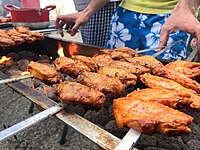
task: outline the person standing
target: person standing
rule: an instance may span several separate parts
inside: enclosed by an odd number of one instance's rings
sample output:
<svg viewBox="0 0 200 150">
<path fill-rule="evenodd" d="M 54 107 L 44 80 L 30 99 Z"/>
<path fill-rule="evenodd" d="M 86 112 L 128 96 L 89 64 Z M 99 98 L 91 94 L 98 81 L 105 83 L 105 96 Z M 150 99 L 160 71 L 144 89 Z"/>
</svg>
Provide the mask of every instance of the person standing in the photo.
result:
<svg viewBox="0 0 200 150">
<path fill-rule="evenodd" d="M 110 26 L 111 18 L 114 12 L 120 3 L 121 0 L 110 0 L 107 4 L 94 14 L 88 21 L 88 22 L 80 27 L 80 31 L 83 41 L 83 43 L 97 46 L 104 47 L 106 43 L 107 38 Z M 90 1 L 91 0 L 73 0 L 75 5 L 75 9 L 80 12 L 86 8 Z"/>
<path fill-rule="evenodd" d="M 164 0 L 160 1 L 158 0 L 154 1 L 150 0 L 137 1 L 131 0 L 123 0 L 113 16 L 111 24 L 112 25 L 109 33 L 108 40 L 106 47 L 113 49 L 113 48 L 126 46 L 137 50 L 149 48 L 171 44 L 181 39 L 182 43 L 174 46 L 168 50 L 157 57 L 161 59 L 174 60 L 182 59 L 186 57 L 187 32 L 191 34 L 195 34 L 198 40 L 198 48 L 200 51 L 200 26 L 199 22 L 195 16 L 197 9 L 200 4 L 200 0 Z M 78 13 L 66 15 L 61 15 L 56 18 L 55 24 L 57 28 L 61 28 L 64 24 L 68 24 L 69 22 L 73 22 L 74 24 L 69 32 L 73 36 L 81 25 L 87 22 L 90 17 L 98 10 L 107 3 L 107 0 L 90 0 L 90 2 L 86 8 Z M 153 55 L 158 51 L 150 51 L 145 53 L 147 55 Z"/>
</svg>

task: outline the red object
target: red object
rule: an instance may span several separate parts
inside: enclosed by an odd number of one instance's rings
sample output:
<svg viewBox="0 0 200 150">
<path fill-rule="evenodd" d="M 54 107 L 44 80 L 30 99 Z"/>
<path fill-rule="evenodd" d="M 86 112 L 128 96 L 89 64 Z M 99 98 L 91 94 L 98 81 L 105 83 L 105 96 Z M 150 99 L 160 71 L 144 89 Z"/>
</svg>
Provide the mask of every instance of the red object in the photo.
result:
<svg viewBox="0 0 200 150">
<path fill-rule="evenodd" d="M 21 7 L 24 8 L 40 8 L 40 1 L 38 0 L 21 0 Z"/>
<path fill-rule="evenodd" d="M 55 5 L 51 5 L 47 6 L 43 9 L 33 8 L 25 8 L 15 9 L 15 8 L 12 4 L 8 4 L 3 7 L 7 10 L 10 11 L 12 20 L 14 26 L 18 26 L 23 25 L 21 26 L 26 26 L 33 29 L 45 28 L 49 26 L 49 11 L 50 11 L 56 8 L 56 6 Z"/>
</svg>

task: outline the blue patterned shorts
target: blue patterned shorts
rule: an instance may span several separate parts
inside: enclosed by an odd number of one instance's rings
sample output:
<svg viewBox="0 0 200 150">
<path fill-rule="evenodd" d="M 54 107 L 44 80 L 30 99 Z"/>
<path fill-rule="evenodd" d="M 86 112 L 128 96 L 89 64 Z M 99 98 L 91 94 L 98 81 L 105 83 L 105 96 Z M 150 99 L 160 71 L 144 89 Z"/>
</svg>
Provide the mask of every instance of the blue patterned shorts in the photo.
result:
<svg viewBox="0 0 200 150">
<path fill-rule="evenodd" d="M 124 46 L 132 48 L 136 50 L 140 50 L 144 49 L 157 47 L 159 43 L 161 26 L 163 25 L 166 20 L 170 15 L 171 14 L 143 14 L 127 10 L 122 8 L 123 7 L 118 7 L 114 14 L 112 18 L 110 31 L 107 42 L 106 47 L 109 48 L 113 49 L 119 47 L 124 47 Z M 188 36 L 188 34 L 179 30 L 178 31 L 171 33 L 169 37 L 168 44 L 174 43 L 174 42 L 179 40 L 183 40 L 183 42 L 174 46 L 170 49 L 156 57 L 160 59 L 175 60 L 177 60 L 182 59 L 186 57 L 186 44 Z M 142 54 L 145 55 L 152 55 L 158 51 L 154 50 L 153 50 Z"/>
</svg>

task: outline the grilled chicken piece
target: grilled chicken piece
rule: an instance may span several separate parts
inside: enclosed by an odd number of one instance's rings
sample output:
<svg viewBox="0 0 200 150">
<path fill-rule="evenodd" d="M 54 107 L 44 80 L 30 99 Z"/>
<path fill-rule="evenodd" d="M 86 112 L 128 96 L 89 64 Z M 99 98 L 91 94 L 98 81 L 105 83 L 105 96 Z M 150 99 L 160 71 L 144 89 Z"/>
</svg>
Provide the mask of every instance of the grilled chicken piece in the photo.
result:
<svg viewBox="0 0 200 150">
<path fill-rule="evenodd" d="M 143 133 L 149 134 L 156 133 L 167 135 L 170 134 L 175 135 L 188 134 L 192 131 L 191 130 L 188 126 L 189 126 L 193 119 L 192 117 L 184 113 L 161 104 L 155 102 L 138 100 L 137 98 L 126 97 L 124 98 L 119 98 L 114 100 L 113 105 L 114 114 L 117 124 L 119 128 L 124 128 L 122 127 L 127 126 Z"/>
<path fill-rule="evenodd" d="M 138 76 L 145 73 L 149 73 L 150 71 L 151 70 L 140 65 L 134 65 L 128 62 L 116 61 L 112 61 L 114 62 L 110 62 L 108 66 L 113 68 L 122 69 L 123 69 L 134 74 Z"/>
<path fill-rule="evenodd" d="M 153 56 L 145 55 L 145 56 L 130 58 L 126 58 L 125 60 L 135 65 L 140 65 L 150 69 L 151 70 L 157 67 L 163 67 L 164 65 L 159 61 L 155 58 Z"/>
<path fill-rule="evenodd" d="M 21 42 L 23 42 L 32 43 L 36 41 L 36 39 L 37 38 L 31 37 L 31 35 L 26 34 L 18 32 L 17 30 L 13 28 L 13 29 L 8 30 L 7 33 L 11 38 L 11 39 L 15 40 L 16 38 L 19 43 L 19 38 L 21 38 Z"/>
<path fill-rule="evenodd" d="M 164 66 L 167 68 L 175 71 L 185 75 L 190 78 L 199 77 L 200 75 L 200 63 L 196 62 L 189 62 L 181 60 L 176 60 L 178 61 L 171 62 Z"/>
<path fill-rule="evenodd" d="M 157 76 L 152 75 L 148 73 L 146 73 L 140 76 L 140 80 L 147 86 L 151 88 L 162 88 L 172 90 L 176 90 L 180 92 L 185 92 L 185 93 L 190 95 L 190 99 L 188 99 L 188 102 L 187 102 L 191 108 L 193 108 L 199 111 L 200 109 L 200 97 L 196 92 L 196 91 L 189 89 L 184 87 L 178 83 L 172 80 Z"/>
<path fill-rule="evenodd" d="M 36 38 L 36 40 L 39 40 L 44 39 L 44 33 L 35 32 L 31 32 L 29 28 L 27 27 L 21 26 L 17 26 L 16 29 L 19 33 L 30 35 L 32 37 Z"/>
<path fill-rule="evenodd" d="M 105 67 L 101 68 L 98 72 L 100 74 L 104 74 L 104 75 L 112 77 L 117 78 L 127 87 L 130 86 L 134 86 L 135 84 L 136 86 L 137 76 L 127 71 L 122 69 L 118 69 L 109 67 Z"/>
<path fill-rule="evenodd" d="M 122 48 L 117 48 L 113 50 L 109 49 L 105 49 L 101 50 L 101 53 L 105 54 L 110 55 L 110 57 L 114 60 L 118 60 L 126 58 L 130 58 L 138 56 L 136 52 L 134 52 L 136 51 L 132 49 L 127 47 L 120 47 Z"/>
<path fill-rule="evenodd" d="M 56 59 L 54 63 L 56 67 L 56 70 L 59 71 L 60 71 L 74 78 L 76 78 L 76 77 L 84 72 L 87 72 L 91 71 L 89 67 L 88 67 L 84 64 L 78 61 L 76 61 L 70 58 L 66 57 L 60 57 Z"/>
<path fill-rule="evenodd" d="M 104 103 L 106 99 L 104 94 L 103 93 L 90 88 L 79 83 L 73 82 L 64 82 L 56 86 L 55 91 L 55 92 L 59 97 L 59 99 L 63 102 L 71 102 L 83 104 L 90 105 L 97 108 L 102 108 Z"/>
<path fill-rule="evenodd" d="M 174 90 L 170 90 L 162 88 L 154 88 L 156 89 L 149 88 L 145 88 L 147 89 L 137 90 L 136 90 L 127 95 L 127 97 L 132 97 L 130 98 L 146 101 L 152 101 L 157 102 L 162 104 L 173 108 L 177 108 L 180 104 L 183 105 L 189 105 L 191 102 L 190 97 L 191 99 L 191 95 L 184 92 Z"/>
<path fill-rule="evenodd" d="M 109 94 L 113 96 L 114 97 L 118 97 L 122 95 L 125 91 L 125 87 L 124 86 L 119 79 L 115 78 L 112 78 L 105 75 L 92 72 L 83 72 L 82 74 L 77 77 L 77 82 L 78 82 L 89 87 L 102 92 L 105 94 Z"/>
<path fill-rule="evenodd" d="M 56 83 L 60 82 L 60 79 L 56 70 L 53 68 L 44 64 L 39 63 L 32 61 L 28 64 L 28 70 L 33 77 L 43 81 L 44 82 L 48 84 Z"/>
<path fill-rule="evenodd" d="M 15 43 L 12 39 L 1 37 L 0 38 L 0 46 L 7 47 L 11 47 L 15 45 Z"/>
<path fill-rule="evenodd" d="M 189 78 L 183 74 L 181 74 L 175 71 L 168 69 L 164 67 L 160 67 L 162 68 L 155 68 L 153 71 L 154 74 L 162 77 L 170 79 L 177 82 L 178 83 L 183 86 L 187 88 L 189 88 L 196 91 L 198 93 L 200 93 L 200 84 L 194 80 L 190 78 Z"/>
<path fill-rule="evenodd" d="M 6 30 L 1 30 L 0 28 L 0 37 L 6 38 L 10 38 L 9 35 L 8 35 Z"/>
<path fill-rule="evenodd" d="M 114 61 L 113 60 L 110 56 L 106 54 L 101 54 L 103 55 L 96 55 L 91 58 L 99 65 L 97 66 L 102 67 L 110 65 L 108 64 Z"/>
<path fill-rule="evenodd" d="M 90 57 L 83 56 L 79 55 L 73 55 L 72 58 L 77 61 L 79 61 L 89 67 L 92 72 L 97 72 L 99 67 L 98 66 L 96 62 L 94 61 L 95 60 Z"/>
</svg>

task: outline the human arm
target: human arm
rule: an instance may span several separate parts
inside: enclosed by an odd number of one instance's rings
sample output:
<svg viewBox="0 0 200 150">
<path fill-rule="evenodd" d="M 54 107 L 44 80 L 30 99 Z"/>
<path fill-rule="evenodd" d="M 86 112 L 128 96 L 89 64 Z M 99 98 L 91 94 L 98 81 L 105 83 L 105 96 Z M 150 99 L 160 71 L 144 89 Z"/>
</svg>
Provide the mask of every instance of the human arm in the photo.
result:
<svg viewBox="0 0 200 150">
<path fill-rule="evenodd" d="M 159 46 L 165 46 L 167 43 L 168 38 L 170 33 L 171 33 L 177 30 L 181 30 L 189 33 L 194 35 L 197 39 L 197 47 L 199 51 L 200 49 L 200 24 L 195 15 L 199 5 L 200 5 L 200 0 L 179 0 L 179 1 L 173 11 L 172 14 L 167 20 L 164 24 L 161 29 Z"/>
<path fill-rule="evenodd" d="M 90 2 L 86 8 L 82 11 L 76 13 L 65 15 L 58 15 L 56 19 L 55 24 L 56 28 L 61 29 L 65 26 L 65 27 L 68 31 L 68 33 L 72 36 L 74 36 L 77 32 L 80 26 L 86 23 L 92 16 L 92 15 L 105 5 L 108 1 L 109 0 L 90 0 Z M 62 36 L 64 35 L 62 34 L 61 34 Z M 68 30 L 69 29 L 71 30 Z"/>
</svg>

